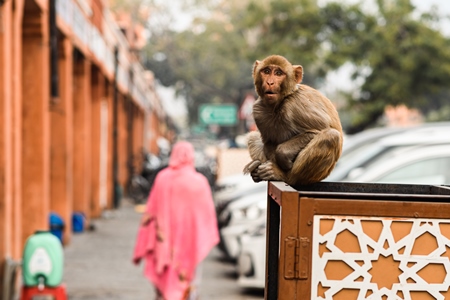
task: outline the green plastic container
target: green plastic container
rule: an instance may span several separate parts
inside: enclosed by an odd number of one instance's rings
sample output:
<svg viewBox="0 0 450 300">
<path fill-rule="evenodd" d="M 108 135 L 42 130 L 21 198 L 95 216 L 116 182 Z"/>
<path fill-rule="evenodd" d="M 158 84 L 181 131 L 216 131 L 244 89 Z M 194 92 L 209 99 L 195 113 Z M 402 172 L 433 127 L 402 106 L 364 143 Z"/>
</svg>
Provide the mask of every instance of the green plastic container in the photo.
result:
<svg viewBox="0 0 450 300">
<path fill-rule="evenodd" d="M 62 244 L 56 236 L 47 231 L 38 231 L 28 238 L 25 247 L 23 254 L 22 266 L 23 282 L 25 286 L 38 286 L 40 283 L 50 287 L 55 287 L 61 284 L 63 273 L 63 251 Z"/>
</svg>

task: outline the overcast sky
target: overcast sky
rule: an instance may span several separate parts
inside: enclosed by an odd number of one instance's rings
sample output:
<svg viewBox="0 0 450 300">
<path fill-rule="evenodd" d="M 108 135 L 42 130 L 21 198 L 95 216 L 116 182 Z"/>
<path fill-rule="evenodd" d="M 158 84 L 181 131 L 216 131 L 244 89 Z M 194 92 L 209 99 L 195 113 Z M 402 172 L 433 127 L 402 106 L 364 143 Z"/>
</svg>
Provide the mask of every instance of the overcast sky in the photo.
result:
<svg viewBox="0 0 450 300">
<path fill-rule="evenodd" d="M 439 12 L 443 16 L 450 16 L 450 0 L 411 0 L 412 4 L 416 6 L 420 11 L 426 11 L 430 9 L 433 5 L 437 7 Z M 189 26 L 191 20 L 191 16 L 182 10 L 180 3 L 187 0 L 171 0 L 169 6 L 171 11 L 178 16 L 177 21 L 174 25 L 174 29 L 182 30 Z M 340 0 L 349 3 L 356 3 L 360 2 L 367 7 L 373 6 L 374 0 Z M 450 22 L 447 21 L 442 27 L 443 31 L 450 36 Z M 318 0 L 320 4 L 320 2 L 331 2 L 337 0 Z M 157 0 L 157 2 L 168 3 L 166 0 Z"/>
<path fill-rule="evenodd" d="M 438 10 L 441 15 L 441 16 L 445 16 L 449 17 L 450 15 L 450 1 L 448 0 L 412 0 L 412 3 L 420 10 L 426 11 L 426 10 L 430 9 L 432 5 L 435 5 L 438 9 Z M 445 19 L 442 23 L 441 28 L 442 32 L 447 36 L 450 36 L 450 21 Z"/>
</svg>

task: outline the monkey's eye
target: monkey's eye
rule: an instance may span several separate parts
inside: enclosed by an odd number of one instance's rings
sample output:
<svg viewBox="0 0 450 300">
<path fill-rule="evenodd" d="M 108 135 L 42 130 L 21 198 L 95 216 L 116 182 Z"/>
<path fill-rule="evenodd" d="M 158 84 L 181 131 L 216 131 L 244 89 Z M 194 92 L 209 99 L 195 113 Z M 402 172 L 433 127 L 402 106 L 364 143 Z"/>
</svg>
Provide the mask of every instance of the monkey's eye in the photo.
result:
<svg viewBox="0 0 450 300">
<path fill-rule="evenodd" d="M 265 74 L 270 74 L 271 72 L 272 71 L 268 68 L 266 68 L 261 71 Z"/>
<path fill-rule="evenodd" d="M 276 70 L 275 73 L 276 76 L 283 76 L 284 74 L 285 73 L 280 70 Z"/>
</svg>

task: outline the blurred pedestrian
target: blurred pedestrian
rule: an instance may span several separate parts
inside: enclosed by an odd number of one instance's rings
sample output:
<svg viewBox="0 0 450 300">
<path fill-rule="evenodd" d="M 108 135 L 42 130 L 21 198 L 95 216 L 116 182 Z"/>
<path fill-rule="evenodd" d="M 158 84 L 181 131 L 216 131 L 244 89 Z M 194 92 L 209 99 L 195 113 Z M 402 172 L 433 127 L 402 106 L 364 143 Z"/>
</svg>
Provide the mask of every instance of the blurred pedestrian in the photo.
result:
<svg viewBox="0 0 450 300">
<path fill-rule="evenodd" d="M 194 299 L 198 293 L 198 280 L 200 276 L 200 264 L 210 251 L 219 241 L 216 216 L 210 187 L 206 178 L 195 170 L 194 163 L 194 148 L 189 142 L 183 141 L 175 144 L 171 153 L 168 167 L 159 172 L 156 178 L 143 214 L 136 241 L 133 260 L 137 265 L 143 258 L 146 262 L 144 270 L 145 275 L 153 284 L 157 290 L 158 299 L 171 300 Z"/>
</svg>

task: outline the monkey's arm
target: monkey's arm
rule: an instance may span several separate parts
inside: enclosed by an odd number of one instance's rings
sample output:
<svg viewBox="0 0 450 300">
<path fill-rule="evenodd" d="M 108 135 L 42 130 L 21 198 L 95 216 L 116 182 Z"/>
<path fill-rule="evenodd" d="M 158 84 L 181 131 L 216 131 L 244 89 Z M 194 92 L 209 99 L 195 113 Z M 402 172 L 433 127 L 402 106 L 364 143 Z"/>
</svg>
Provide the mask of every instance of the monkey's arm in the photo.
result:
<svg viewBox="0 0 450 300">
<path fill-rule="evenodd" d="M 265 161 L 266 157 L 264 153 L 264 145 L 259 131 L 253 131 L 247 134 L 247 143 L 250 156 L 253 160 Z"/>
<path fill-rule="evenodd" d="M 281 144 L 278 145 L 275 151 L 275 158 L 276 162 L 280 169 L 285 171 L 289 171 L 292 167 L 295 160 L 297 156 L 308 144 L 314 137 L 317 133 L 317 131 L 309 131 L 298 135 Z"/>
<path fill-rule="evenodd" d="M 250 156 L 252 160 L 252 161 L 245 166 L 243 170 L 244 174 L 250 174 L 263 162 L 267 160 L 265 155 L 264 152 L 264 145 L 261 139 L 261 137 L 260 132 L 256 131 L 251 131 L 247 136 L 247 142 Z"/>
</svg>

